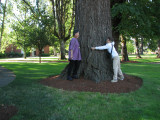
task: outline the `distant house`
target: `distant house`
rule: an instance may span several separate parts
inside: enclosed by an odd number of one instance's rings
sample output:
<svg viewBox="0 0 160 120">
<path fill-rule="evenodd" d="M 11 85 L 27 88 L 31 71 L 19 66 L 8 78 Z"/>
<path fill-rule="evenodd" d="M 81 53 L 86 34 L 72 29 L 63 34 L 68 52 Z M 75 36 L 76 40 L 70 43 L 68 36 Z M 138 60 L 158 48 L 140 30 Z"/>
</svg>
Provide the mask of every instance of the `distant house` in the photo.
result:
<svg viewBox="0 0 160 120">
<path fill-rule="evenodd" d="M 23 51 L 22 50 L 17 48 L 18 47 L 12 44 L 11 44 L 6 48 L 5 53 L 9 53 L 14 52 L 15 53 L 19 53 L 23 54 Z"/>
<path fill-rule="evenodd" d="M 38 49 L 32 48 L 32 51 L 30 56 L 39 56 L 39 50 Z M 49 46 L 46 46 L 42 51 L 42 53 L 47 54 L 49 54 Z"/>
<path fill-rule="evenodd" d="M 24 54 L 23 50 L 16 48 L 18 47 L 12 44 L 11 44 L 6 48 L 5 53 L 11 53 L 11 52 Z M 39 56 L 39 52 L 38 49 L 35 49 L 33 48 L 31 53 L 30 56 Z M 46 46 L 43 50 L 43 52 L 41 53 L 49 54 L 49 46 Z"/>
</svg>

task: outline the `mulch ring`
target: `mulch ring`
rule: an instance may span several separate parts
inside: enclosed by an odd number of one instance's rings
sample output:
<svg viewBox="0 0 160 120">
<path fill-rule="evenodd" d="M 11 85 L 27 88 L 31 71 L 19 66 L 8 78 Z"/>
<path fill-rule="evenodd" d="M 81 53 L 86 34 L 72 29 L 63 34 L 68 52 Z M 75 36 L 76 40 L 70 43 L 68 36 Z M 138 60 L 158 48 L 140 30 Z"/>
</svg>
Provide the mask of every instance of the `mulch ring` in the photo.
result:
<svg viewBox="0 0 160 120">
<path fill-rule="evenodd" d="M 18 109 L 14 106 L 10 106 L 0 105 L 0 120 L 8 120 L 15 115 L 18 111 Z"/>
<path fill-rule="evenodd" d="M 40 83 L 44 85 L 60 89 L 71 91 L 78 91 L 89 92 L 93 92 L 108 93 L 128 93 L 132 91 L 134 91 L 138 89 L 142 86 L 143 82 L 141 78 L 133 76 L 127 75 L 125 73 L 124 77 L 126 78 L 122 81 L 120 80 L 116 83 L 111 83 L 110 81 L 106 81 L 98 83 L 94 83 L 96 82 L 90 80 L 86 80 L 81 77 L 80 79 L 75 79 L 72 81 L 65 80 L 59 79 L 59 76 L 55 76 L 41 80 Z"/>
</svg>

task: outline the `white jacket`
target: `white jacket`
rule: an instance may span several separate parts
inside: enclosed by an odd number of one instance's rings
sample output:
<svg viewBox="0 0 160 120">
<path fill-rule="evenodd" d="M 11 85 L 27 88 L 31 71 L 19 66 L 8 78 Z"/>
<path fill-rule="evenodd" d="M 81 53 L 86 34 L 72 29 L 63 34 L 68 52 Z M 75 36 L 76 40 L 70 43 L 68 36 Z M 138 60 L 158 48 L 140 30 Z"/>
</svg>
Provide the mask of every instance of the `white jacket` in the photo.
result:
<svg viewBox="0 0 160 120">
<path fill-rule="evenodd" d="M 110 54 L 111 54 L 112 45 L 113 45 L 112 56 L 113 59 L 115 56 L 118 56 L 118 54 L 114 46 L 115 43 L 113 42 L 111 43 L 107 43 L 106 45 L 102 46 L 95 47 L 95 49 L 100 50 L 102 50 L 107 49 Z"/>
</svg>

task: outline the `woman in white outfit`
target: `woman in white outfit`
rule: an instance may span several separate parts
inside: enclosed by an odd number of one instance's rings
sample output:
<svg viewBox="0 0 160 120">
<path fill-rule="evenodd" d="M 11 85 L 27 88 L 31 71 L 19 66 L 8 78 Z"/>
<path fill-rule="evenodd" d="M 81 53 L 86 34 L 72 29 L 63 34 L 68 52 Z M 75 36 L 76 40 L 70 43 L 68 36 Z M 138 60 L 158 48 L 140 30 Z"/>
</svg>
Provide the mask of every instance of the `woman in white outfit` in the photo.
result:
<svg viewBox="0 0 160 120">
<path fill-rule="evenodd" d="M 117 79 L 122 80 L 124 79 L 124 76 L 121 70 L 120 65 L 120 59 L 118 54 L 114 46 L 115 43 L 111 41 L 110 37 L 109 36 L 106 42 L 106 45 L 102 46 L 95 47 L 91 47 L 92 50 L 96 50 L 94 49 L 98 50 L 102 50 L 107 49 L 110 54 L 112 55 L 113 61 L 113 72 L 114 70 L 113 80 L 110 81 L 112 82 L 116 82 L 119 80 Z"/>
</svg>

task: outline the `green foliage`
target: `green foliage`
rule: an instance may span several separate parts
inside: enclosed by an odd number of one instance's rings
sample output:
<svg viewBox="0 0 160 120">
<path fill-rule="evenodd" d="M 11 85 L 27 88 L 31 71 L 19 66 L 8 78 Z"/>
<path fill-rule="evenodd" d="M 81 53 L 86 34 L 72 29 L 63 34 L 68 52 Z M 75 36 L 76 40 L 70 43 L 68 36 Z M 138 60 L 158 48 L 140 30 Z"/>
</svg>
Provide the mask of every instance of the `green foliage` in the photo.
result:
<svg viewBox="0 0 160 120">
<path fill-rule="evenodd" d="M 152 20 L 152 25 L 150 29 L 153 31 L 153 36 L 151 37 L 156 37 L 156 39 L 159 39 L 160 35 L 160 23 L 159 25 L 160 21 L 160 11 L 159 7 L 160 5 L 160 1 L 158 0 L 152 0 L 151 4 L 150 5 L 150 9 L 151 7 L 150 12 L 150 17 L 151 15 L 150 19 Z"/>
<path fill-rule="evenodd" d="M 23 54 L 15 52 L 5 53 L 1 53 L 0 51 L 0 58 L 9 58 L 18 57 L 22 57 L 23 55 Z"/>
<path fill-rule="evenodd" d="M 49 57 L 50 55 L 51 54 L 42 53 L 42 55 L 40 56 Z"/>
<path fill-rule="evenodd" d="M 21 49 L 25 50 L 26 53 L 27 48 L 30 48 L 32 43 L 29 41 L 29 37 L 30 37 L 29 33 L 30 29 L 29 25 L 29 21 L 25 20 L 26 21 L 19 22 L 12 25 L 12 27 L 14 31 L 15 32 L 11 34 L 14 35 L 14 33 L 16 37 L 15 40 L 16 45 L 20 47 Z"/>
<path fill-rule="evenodd" d="M 149 17 L 147 13 L 149 13 L 150 9 L 148 5 L 149 1 L 132 1 L 132 0 L 128 2 L 124 2 L 123 4 L 116 4 L 112 9 L 112 17 L 115 17 L 120 14 L 121 16 L 121 21 L 118 27 L 119 31 L 124 34 L 127 35 L 129 35 L 133 37 L 142 36 L 146 37 L 149 36 L 152 31 L 150 30 L 151 26 L 151 21 L 147 18 Z"/>
<path fill-rule="evenodd" d="M 4 53 L 0 52 L 0 58 L 5 58 L 6 56 L 6 54 Z"/>
<path fill-rule="evenodd" d="M 151 51 L 156 51 L 157 49 L 158 43 L 157 45 L 158 41 L 157 43 L 158 40 L 157 40 L 153 38 L 154 39 L 150 39 L 150 41 L 148 47 Z"/>
<path fill-rule="evenodd" d="M 11 53 L 6 53 L 7 58 L 8 57 L 12 57 L 10 58 L 15 57 L 22 57 L 23 55 L 23 54 L 15 52 L 9 52 Z"/>
<path fill-rule="evenodd" d="M 134 44 L 130 41 L 129 40 L 126 44 L 128 53 L 130 54 L 134 52 Z"/>
</svg>

